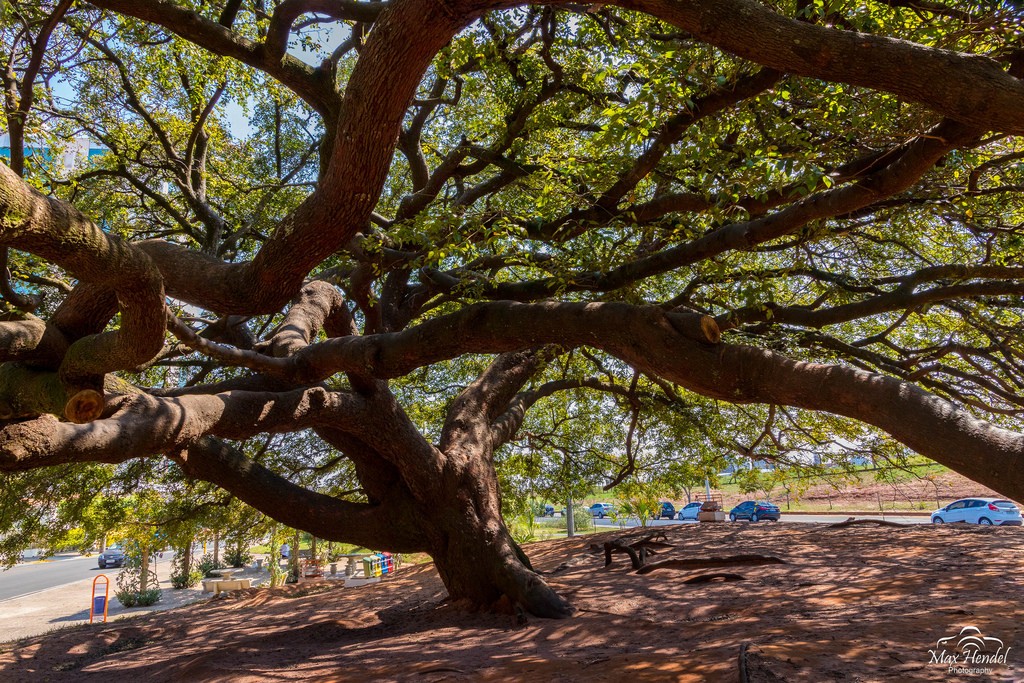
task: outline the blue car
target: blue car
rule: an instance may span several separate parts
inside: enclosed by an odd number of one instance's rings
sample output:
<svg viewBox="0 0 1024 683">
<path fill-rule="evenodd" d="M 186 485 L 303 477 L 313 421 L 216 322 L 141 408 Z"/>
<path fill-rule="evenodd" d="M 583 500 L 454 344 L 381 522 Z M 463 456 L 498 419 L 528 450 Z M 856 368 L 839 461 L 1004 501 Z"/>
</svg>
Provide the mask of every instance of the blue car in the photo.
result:
<svg viewBox="0 0 1024 683">
<path fill-rule="evenodd" d="M 603 518 L 608 515 L 614 514 L 614 508 L 611 504 L 605 503 L 595 503 L 588 508 L 592 516 L 592 517 Z"/>
<path fill-rule="evenodd" d="M 778 506 L 766 501 L 746 501 L 741 503 L 731 510 L 729 515 L 730 521 L 735 521 L 739 519 L 748 519 L 752 522 L 763 520 L 779 521 L 781 512 Z"/>
<path fill-rule="evenodd" d="M 671 519 L 675 518 L 676 512 L 674 505 L 671 502 L 663 501 L 660 504 L 658 509 L 651 515 L 652 519 L 659 519 L 664 518 Z"/>
</svg>

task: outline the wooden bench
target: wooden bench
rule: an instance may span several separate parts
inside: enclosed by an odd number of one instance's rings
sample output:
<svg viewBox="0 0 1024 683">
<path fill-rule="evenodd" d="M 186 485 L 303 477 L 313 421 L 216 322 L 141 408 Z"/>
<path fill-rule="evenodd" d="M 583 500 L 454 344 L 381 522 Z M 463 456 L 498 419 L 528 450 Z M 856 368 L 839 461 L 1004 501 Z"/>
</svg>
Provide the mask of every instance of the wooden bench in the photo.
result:
<svg viewBox="0 0 1024 683">
<path fill-rule="evenodd" d="M 251 579 L 209 579 L 203 580 L 203 592 L 213 592 L 215 597 L 222 591 L 228 591 L 241 590 L 251 588 Z"/>
</svg>

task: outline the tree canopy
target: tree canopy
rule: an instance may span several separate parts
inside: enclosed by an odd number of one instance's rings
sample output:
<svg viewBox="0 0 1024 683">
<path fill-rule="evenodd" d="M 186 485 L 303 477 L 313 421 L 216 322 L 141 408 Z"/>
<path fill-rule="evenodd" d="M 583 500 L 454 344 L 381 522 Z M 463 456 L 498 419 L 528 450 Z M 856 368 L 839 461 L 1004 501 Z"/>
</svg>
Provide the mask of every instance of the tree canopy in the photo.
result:
<svg viewBox="0 0 1024 683">
<path fill-rule="evenodd" d="M 627 0 L 602 4 L 488 2 L 481 0 L 44 0 L 1 4 L 8 165 L 0 164 L 0 296 L 0 466 L 5 485 L 0 532 L 21 540 L 14 517 L 73 499 L 79 509 L 112 482 L 142 481 L 202 506 L 218 499 L 214 485 L 284 524 L 328 538 L 386 550 L 430 552 L 452 597 L 487 605 L 504 595 L 537 615 L 565 616 L 572 608 L 535 574 L 501 519 L 501 490 L 540 480 L 549 492 L 622 482 L 649 467 L 688 487 L 726 451 L 799 463 L 837 443 L 852 452 L 917 451 L 1009 496 L 1024 499 L 1022 295 L 1024 291 L 1024 45 L 1017 3 L 908 0 Z M 76 139 L 99 145 L 94 155 L 73 146 Z"/>
</svg>

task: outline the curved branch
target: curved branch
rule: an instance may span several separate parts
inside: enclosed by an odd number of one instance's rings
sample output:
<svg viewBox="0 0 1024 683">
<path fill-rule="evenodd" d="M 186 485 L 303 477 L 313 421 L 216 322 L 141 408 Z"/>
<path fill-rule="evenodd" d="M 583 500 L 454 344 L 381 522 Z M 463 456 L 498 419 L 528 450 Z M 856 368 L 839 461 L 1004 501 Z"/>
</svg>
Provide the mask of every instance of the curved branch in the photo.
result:
<svg viewBox="0 0 1024 683">
<path fill-rule="evenodd" d="M 117 237 L 108 235 L 67 203 L 45 197 L 31 188 L 7 167 L 0 165 L 0 243 L 24 249 L 60 265 L 81 280 L 111 289 L 116 293 L 121 317 L 121 326 L 117 331 L 90 335 L 76 340 L 64 356 L 60 369 L 61 380 L 71 394 L 79 390 L 102 390 L 102 376 L 108 372 L 134 368 L 157 356 L 163 345 L 163 289 L 159 274 L 143 253 Z M 76 415 L 76 419 L 93 419 L 99 414 Z"/>
<path fill-rule="evenodd" d="M 815 219 L 852 211 L 908 186 L 948 150 L 964 144 L 985 129 L 1024 131 L 1024 85 L 991 60 L 938 50 L 896 40 L 846 32 L 787 19 L 749 0 L 674 2 L 670 0 L 626 0 L 621 6 L 651 13 L 715 45 L 778 70 L 884 89 L 920 102 L 970 126 L 945 125 L 930 133 L 931 137 L 910 145 L 888 174 L 811 198 L 770 217 L 720 230 L 703 239 L 634 263 L 602 276 L 577 278 L 582 289 L 610 289 L 733 248 L 743 248 L 788 233 Z M 468 0 L 441 3 L 425 0 L 394 0 L 380 13 L 350 79 L 340 111 L 330 159 L 318 189 L 284 221 L 251 263 L 228 266 L 215 260 L 204 260 L 170 244 L 151 245 L 146 252 L 161 264 L 168 291 L 179 298 L 224 313 L 249 314 L 273 311 L 297 291 L 309 269 L 349 240 L 368 221 L 385 180 L 406 108 L 431 60 L 453 35 L 485 10 L 513 6 L 519 3 L 480 3 Z M 142 5 L 128 0 L 99 0 L 99 5 L 168 25 L 209 48 L 251 63 L 258 49 L 224 28 L 162 0 Z M 516 299 L 542 294 L 561 283 L 530 283 L 531 295 L 513 286 L 496 295 Z M 950 88 L 932 88 L 940 72 Z"/>
<path fill-rule="evenodd" d="M 947 117 L 981 130 L 996 130 L 1009 133 L 1024 133 L 1024 82 L 1007 73 L 998 62 L 986 57 L 932 48 L 902 40 L 836 29 L 788 18 L 753 0 L 625 0 L 611 4 L 654 15 L 721 49 L 757 63 L 783 72 L 888 91 L 908 100 L 922 104 Z M 935 82 L 941 82 L 951 87 L 935 88 Z"/>
<path fill-rule="evenodd" d="M 223 25 L 177 5 L 173 0 L 151 0 L 145 3 L 134 0 L 93 0 L 95 6 L 156 24 L 216 54 L 232 58 L 265 72 L 290 88 L 326 119 L 333 120 L 337 112 L 339 98 L 332 83 L 320 78 L 316 71 L 298 59 L 287 54 L 274 57 L 262 45 L 242 36 Z"/>
<path fill-rule="evenodd" d="M 364 23 L 373 23 L 387 4 L 383 2 L 357 2 L 346 0 L 284 0 L 273 12 L 264 45 L 265 52 L 269 59 L 280 59 L 285 55 L 290 31 L 295 20 L 300 16 L 307 13 L 323 14 L 340 21 L 356 21 Z"/>
<path fill-rule="evenodd" d="M 43 296 L 39 294 L 23 294 L 14 290 L 10 285 L 11 273 L 8 267 L 9 253 L 8 248 L 4 247 L 0 249 L 0 295 L 14 306 L 27 313 L 33 313 L 43 303 Z"/>
<path fill-rule="evenodd" d="M 1010 497 L 1024 497 L 1024 435 L 1005 430 L 978 419 L 951 403 L 902 380 L 849 368 L 795 361 L 770 350 L 730 344 L 706 345 L 680 334 L 670 321 L 674 315 L 653 307 L 639 307 L 617 303 L 560 303 L 526 304 L 500 302 L 472 306 L 398 333 L 332 340 L 309 347 L 298 355 L 309 354 L 304 363 L 358 367 L 379 377 L 400 376 L 419 366 L 467 353 L 498 353 L 550 344 L 599 347 L 646 373 L 658 375 L 704 396 L 736 403 L 756 402 L 792 406 L 844 415 L 879 427 L 914 450 Z"/>
<path fill-rule="evenodd" d="M 1009 295 L 1024 295 L 1024 280 L 1019 280 L 970 283 L 936 287 L 919 292 L 912 292 L 899 290 L 856 302 L 823 309 L 795 306 L 777 306 L 773 304 L 743 308 L 718 317 L 717 321 L 723 331 L 753 322 L 769 322 L 818 328 L 864 318 L 888 312 L 914 309 L 932 303 L 988 296 Z"/>
<path fill-rule="evenodd" d="M 371 422 L 365 401 L 353 394 L 333 392 L 320 388 L 303 388 L 284 392 L 233 391 L 215 395 L 190 395 L 173 398 L 158 398 L 142 394 L 120 396 L 110 401 L 104 417 L 84 426 L 58 422 L 47 415 L 31 420 L 3 425 L 0 429 L 0 471 L 14 471 L 78 461 L 121 462 L 129 458 L 178 452 L 190 446 L 203 435 L 243 440 L 261 432 L 280 432 L 313 427 L 328 421 L 335 427 L 361 430 L 363 424 Z"/>
<path fill-rule="evenodd" d="M 276 520 L 294 528 L 302 529 L 324 539 L 348 542 L 374 548 L 386 548 L 396 552 L 416 552 L 425 548 L 414 506 L 402 504 L 401 500 L 390 500 L 377 504 L 355 503 L 315 492 L 293 483 L 246 457 L 236 448 L 216 439 L 202 438 L 174 458 L 187 475 L 213 483 Z M 381 506 L 387 506 L 387 518 L 381 515 Z"/>
<path fill-rule="evenodd" d="M 593 378 L 586 379 L 567 379 L 548 382 L 534 389 L 517 394 L 509 404 L 506 410 L 492 423 L 491 432 L 495 448 L 513 439 L 520 428 L 529 409 L 542 399 L 563 391 L 585 388 L 611 393 L 626 397 L 630 395 L 630 389 Z"/>
<path fill-rule="evenodd" d="M 457 396 L 448 409 L 443 427 L 440 448 L 448 454 L 454 449 L 467 443 L 479 444 L 488 455 L 493 452 L 493 444 L 490 437 L 491 423 L 509 403 L 518 391 L 542 366 L 546 359 L 543 350 L 528 350 L 501 354 L 471 383 Z"/>
</svg>

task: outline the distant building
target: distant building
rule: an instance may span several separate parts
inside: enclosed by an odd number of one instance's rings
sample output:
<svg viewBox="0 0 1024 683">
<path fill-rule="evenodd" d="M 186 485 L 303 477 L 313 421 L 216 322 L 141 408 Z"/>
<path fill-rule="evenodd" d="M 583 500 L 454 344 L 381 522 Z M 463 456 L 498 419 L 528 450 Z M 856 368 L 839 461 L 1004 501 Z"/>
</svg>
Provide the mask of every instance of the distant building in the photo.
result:
<svg viewBox="0 0 1024 683">
<path fill-rule="evenodd" d="M 84 165 L 91 159 L 109 152 L 107 148 L 84 137 L 77 137 L 65 142 L 60 148 L 55 150 L 48 146 L 42 145 L 35 145 L 30 141 L 26 144 L 25 151 L 26 159 L 33 157 L 40 157 L 45 163 L 52 164 L 52 171 L 57 175 L 61 175 Z M 8 161 L 11 159 L 10 134 L 1 134 L 0 139 L 0 157 Z"/>
</svg>

